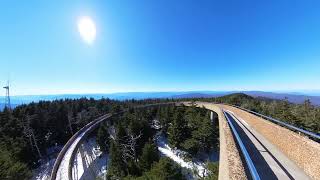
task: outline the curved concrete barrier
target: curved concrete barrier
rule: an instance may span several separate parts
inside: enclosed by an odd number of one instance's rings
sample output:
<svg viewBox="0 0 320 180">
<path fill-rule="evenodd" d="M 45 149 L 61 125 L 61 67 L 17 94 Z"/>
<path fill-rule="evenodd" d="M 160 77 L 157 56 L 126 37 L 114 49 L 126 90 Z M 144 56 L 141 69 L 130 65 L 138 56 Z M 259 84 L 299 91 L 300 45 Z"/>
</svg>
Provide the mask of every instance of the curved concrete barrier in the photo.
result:
<svg viewBox="0 0 320 180">
<path fill-rule="evenodd" d="M 59 171 L 61 164 L 65 157 L 67 152 L 70 151 L 71 154 L 66 161 L 67 165 L 66 169 L 67 173 L 63 174 L 63 178 L 67 179 L 72 180 L 72 166 L 75 155 L 80 144 L 87 135 L 96 128 L 97 128 L 100 123 L 109 118 L 113 115 L 117 115 L 115 114 L 106 114 L 102 116 L 89 123 L 82 128 L 71 137 L 64 146 L 62 150 L 60 152 L 54 164 L 53 171 L 52 169 L 51 176 L 51 180 L 55 180 L 57 179 L 57 175 Z M 161 106 L 174 104 L 176 103 L 171 102 L 169 103 L 158 103 L 154 104 L 142 105 L 134 107 L 135 108 L 142 108 L 156 106 Z M 116 114 L 119 114 L 128 111 L 126 110 L 123 111 Z M 61 180 L 61 177 L 58 179 Z"/>
<path fill-rule="evenodd" d="M 87 131 L 91 126 L 97 124 L 97 122 L 101 122 L 101 121 L 110 117 L 111 117 L 111 114 L 106 114 L 89 123 L 82 128 L 73 135 L 67 142 L 63 148 L 60 152 L 54 164 L 54 165 L 53 169 L 51 173 L 51 180 L 55 180 L 57 175 L 57 173 L 59 169 L 61 162 L 63 159 L 66 153 L 71 146 L 74 142 L 82 133 Z M 67 176 L 66 174 L 65 176 Z"/>
<path fill-rule="evenodd" d="M 219 147 L 220 147 L 219 170 L 219 180 L 237 179 L 248 179 L 246 175 L 244 165 L 241 159 L 240 153 L 238 149 L 232 133 L 223 113 L 221 105 L 217 104 L 202 102 L 196 102 L 198 107 L 202 107 L 208 110 L 216 112 L 218 114 L 219 124 L 219 136 L 220 142 Z M 82 140 L 102 122 L 112 116 L 110 114 L 106 114 L 88 124 L 81 129 L 73 136 L 69 140 L 60 152 L 56 161 L 51 175 L 51 179 L 54 180 L 57 178 L 57 174 L 60 164 L 69 148 L 72 146 L 72 153 L 68 162 L 68 171 L 65 175 L 67 179 L 72 180 L 72 168 L 73 160 L 77 151 L 78 147 Z M 145 105 L 134 107 L 137 108 L 141 108 L 154 106 L 175 104 L 177 107 L 182 105 L 186 106 L 190 106 L 189 102 L 177 103 L 164 103 Z"/>
<path fill-rule="evenodd" d="M 306 173 L 309 176 L 313 179 L 320 179 L 320 144 L 314 141 L 303 135 L 292 131 L 288 129 L 266 120 L 250 113 L 231 106 L 225 105 L 218 105 L 223 108 L 231 111 L 235 113 L 254 129 L 262 135 L 271 143 L 274 145 L 284 154 Z"/>
<path fill-rule="evenodd" d="M 220 144 L 219 171 L 219 180 L 228 180 L 230 179 L 235 180 L 244 179 L 248 179 L 246 175 L 244 165 L 240 157 L 240 153 L 238 149 L 231 131 L 226 119 L 220 106 L 216 104 L 203 102 L 196 102 L 197 107 L 202 107 L 211 111 L 215 111 L 218 115 L 219 123 L 219 140 Z M 191 106 L 190 102 L 184 102 L 182 103 L 186 106 Z"/>
</svg>

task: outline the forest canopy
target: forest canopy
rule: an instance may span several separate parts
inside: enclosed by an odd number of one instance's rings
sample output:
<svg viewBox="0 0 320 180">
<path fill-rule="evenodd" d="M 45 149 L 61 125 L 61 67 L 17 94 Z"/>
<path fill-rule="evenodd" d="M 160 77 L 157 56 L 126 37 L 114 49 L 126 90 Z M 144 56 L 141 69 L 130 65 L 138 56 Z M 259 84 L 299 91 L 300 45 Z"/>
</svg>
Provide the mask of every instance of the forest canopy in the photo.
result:
<svg viewBox="0 0 320 180">
<path fill-rule="evenodd" d="M 16 175 L 24 179 L 29 179 L 31 175 L 31 170 L 37 167 L 42 161 L 55 155 L 73 134 L 85 125 L 101 115 L 112 112 L 120 112 L 125 109 L 140 105 L 164 102 L 183 101 L 203 101 L 219 103 L 225 103 L 240 106 L 284 121 L 294 125 L 316 133 L 320 133 L 320 108 L 311 104 L 308 99 L 302 104 L 297 104 L 289 103 L 287 99 L 281 100 L 277 100 L 262 98 L 254 98 L 244 94 L 240 93 L 214 98 L 170 99 L 155 99 L 119 101 L 103 98 L 98 100 L 82 98 L 80 99 L 69 99 L 50 101 L 42 101 L 19 106 L 12 110 L 6 109 L 0 112 L 0 179 L 15 179 Z M 127 136 L 121 128 L 128 128 L 129 132 L 137 136 L 141 135 L 141 141 L 139 147 L 136 152 L 136 156 L 133 161 L 139 161 L 138 165 L 128 161 L 130 165 L 130 173 L 124 171 L 124 175 L 132 174 L 142 176 L 148 176 L 171 164 L 159 157 L 154 159 L 150 158 L 154 148 L 154 143 L 150 138 L 154 132 L 149 127 L 149 121 L 154 116 L 159 118 L 160 124 L 168 139 L 171 146 L 183 149 L 192 155 L 196 154 L 209 148 L 215 146 L 215 131 L 209 126 L 208 115 L 200 110 L 177 108 L 173 110 L 168 109 L 152 110 L 141 112 L 132 110 L 125 114 L 126 124 L 117 124 L 117 131 L 119 136 Z M 116 140 L 104 139 L 106 132 L 106 127 L 98 129 L 97 138 L 98 142 L 105 151 L 116 151 L 117 144 Z M 194 123 L 195 119 L 199 120 L 203 123 Z M 202 142 L 199 137 L 206 137 Z M 168 169 L 175 169 L 174 165 Z M 135 166 L 139 166 L 140 170 L 137 170 Z M 135 120 L 140 117 L 140 122 Z M 181 131 L 182 126 L 185 131 Z M 145 160 L 140 161 L 141 158 Z"/>
</svg>

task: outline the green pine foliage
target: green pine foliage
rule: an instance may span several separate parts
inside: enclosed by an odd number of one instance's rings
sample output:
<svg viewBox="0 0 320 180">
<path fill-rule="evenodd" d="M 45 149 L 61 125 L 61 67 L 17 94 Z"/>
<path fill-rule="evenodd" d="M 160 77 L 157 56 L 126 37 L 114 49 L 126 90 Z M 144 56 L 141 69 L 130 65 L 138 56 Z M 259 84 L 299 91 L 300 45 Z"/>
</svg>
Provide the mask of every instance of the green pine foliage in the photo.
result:
<svg viewBox="0 0 320 180">
<path fill-rule="evenodd" d="M 107 179 L 113 180 L 120 179 L 124 177 L 128 174 L 127 171 L 127 167 L 125 163 L 122 158 L 121 152 L 119 146 L 116 142 L 112 141 L 111 142 L 110 148 L 109 152 L 110 164 L 108 168 Z"/>
<path fill-rule="evenodd" d="M 1 147 L 0 160 L 0 179 L 5 180 L 18 180 L 29 179 L 31 176 L 31 172 L 27 166 L 27 165 L 23 163 L 18 161 L 10 152 L 6 150 Z"/>
<path fill-rule="evenodd" d="M 209 172 L 208 171 L 208 176 L 201 178 L 201 180 L 218 180 L 219 166 L 219 164 L 215 162 L 207 162 L 206 167 L 207 168 Z"/>
<path fill-rule="evenodd" d="M 32 103 L 25 105 L 21 105 L 12 110 L 5 109 L 0 112 L 0 146 L 1 158 L 5 163 L 0 163 L 0 179 L 15 179 L 14 175 L 20 176 L 20 179 L 27 178 L 31 169 L 38 168 L 40 160 L 46 160 L 52 158 L 54 154 L 47 151 L 48 148 L 57 147 L 61 147 L 70 139 L 72 135 L 88 123 L 98 117 L 107 113 L 119 113 L 128 108 L 143 104 L 150 104 L 170 101 L 168 100 L 144 100 L 138 101 L 134 100 L 122 101 L 117 101 L 103 98 L 99 100 L 83 98 L 78 99 L 69 99 L 49 101 L 40 101 L 37 103 Z M 105 126 L 97 131 L 97 139 L 98 143 L 104 150 L 108 149 L 107 145 L 109 140 Z M 150 128 L 142 128 L 145 135 L 142 141 L 147 141 L 150 136 L 145 132 L 150 130 Z M 137 146 L 141 153 L 144 144 Z M 142 127 L 149 123 L 144 121 L 141 126 Z M 111 118 L 110 122 L 117 120 Z M 10 156 L 5 155 L 10 153 Z"/>
<path fill-rule="evenodd" d="M 281 100 L 277 100 L 265 98 L 254 98 L 250 96 L 243 94 L 234 94 L 232 95 L 211 99 L 207 99 L 207 101 L 211 101 L 223 103 L 227 103 L 240 106 L 254 111 L 283 121 L 293 125 L 316 133 L 320 133 L 320 108 L 311 104 L 310 100 L 306 99 L 303 104 L 297 104 L 289 103 L 287 98 Z"/>
<path fill-rule="evenodd" d="M 282 100 L 278 100 L 267 98 L 258 97 L 256 98 L 250 96 L 243 93 L 235 93 L 229 95 L 213 98 L 205 98 L 179 99 L 182 101 L 201 101 L 217 103 L 225 103 L 240 106 L 247 109 L 269 116 L 283 121 L 291 124 L 298 127 L 320 134 L 320 107 L 318 106 L 312 105 L 310 100 L 306 99 L 303 103 L 299 104 L 290 103 L 286 97 Z"/>
<path fill-rule="evenodd" d="M 158 169 L 168 169 L 164 162 L 156 166 L 159 162 L 155 156 L 149 154 L 156 154 L 157 150 L 154 146 L 153 138 L 157 131 L 151 128 L 152 121 L 156 120 L 160 122 L 162 132 L 167 133 L 170 146 L 179 148 L 186 151 L 192 156 L 213 148 L 217 148 L 218 142 L 218 126 L 210 121 L 208 112 L 202 108 L 190 107 L 176 107 L 172 105 L 161 107 L 152 107 L 145 109 L 137 109 L 132 107 L 139 105 L 173 101 L 172 99 L 156 99 L 117 101 L 102 98 L 98 100 L 82 98 L 77 100 L 69 99 L 50 101 L 42 101 L 19 106 L 12 110 L 6 109 L 0 112 L 0 179 L 16 179 L 19 175 L 20 179 L 29 178 L 31 170 L 37 167 L 40 159 L 47 158 L 52 155 L 47 153 L 48 148 L 64 145 L 71 136 L 89 122 L 106 113 L 118 113 L 128 108 L 129 112 L 110 119 L 110 124 L 101 126 L 97 131 L 97 142 L 104 151 L 109 151 L 114 160 L 111 164 L 111 177 L 122 178 L 156 177 L 151 174 L 157 174 Z M 240 93 L 216 98 L 182 99 L 177 101 L 193 100 L 195 106 L 197 100 L 203 101 L 234 104 L 284 121 L 294 125 L 316 133 L 320 133 L 320 108 L 311 104 L 308 100 L 301 104 L 291 104 L 288 99 L 276 100 L 264 98 L 254 98 Z M 122 159 L 124 151 L 120 144 L 128 141 L 129 136 L 138 136 L 134 150 L 134 158 Z M 116 130 L 115 140 L 109 140 L 108 126 L 114 126 Z M 28 136 L 26 132 L 32 133 L 33 137 Z"/>
<path fill-rule="evenodd" d="M 105 124 L 104 124 L 100 126 L 97 133 L 96 139 L 99 146 L 103 152 L 107 152 L 109 144 L 110 138 L 110 136 L 108 132 L 108 126 Z"/>
<path fill-rule="evenodd" d="M 183 141 L 187 139 L 188 133 L 188 125 L 184 118 L 184 112 L 182 108 L 178 108 L 176 112 L 174 113 L 172 122 L 171 123 L 168 130 L 168 140 L 170 145 L 174 147 L 180 148 Z"/>
<path fill-rule="evenodd" d="M 202 152 L 209 152 L 212 148 L 216 147 L 218 140 L 218 129 L 213 124 L 210 120 L 208 112 L 202 108 L 197 108 L 194 106 L 190 106 L 192 107 L 177 108 L 173 116 L 173 118 L 168 129 L 168 139 L 171 146 L 180 149 L 187 151 L 192 156 Z M 213 120 L 217 122 L 217 119 Z"/>
<path fill-rule="evenodd" d="M 146 171 L 150 170 L 152 163 L 159 161 L 159 154 L 157 149 L 155 145 L 152 141 L 155 131 L 151 129 L 150 124 L 153 118 L 157 113 L 157 109 L 155 110 L 151 108 L 151 110 L 147 109 L 131 109 L 119 117 L 119 121 L 115 122 L 116 131 L 115 138 L 110 147 L 110 156 L 111 162 L 109 165 L 110 173 L 108 170 L 107 178 L 110 179 L 124 179 L 122 178 L 130 179 L 138 177 L 142 175 Z M 113 161 L 112 158 L 116 158 Z"/>
<path fill-rule="evenodd" d="M 159 162 L 154 164 L 151 169 L 151 170 L 147 172 L 140 178 L 138 179 L 155 180 L 183 180 L 186 178 L 182 175 L 181 170 L 182 169 L 171 160 L 170 159 L 165 157 L 166 158 L 161 158 Z"/>
<path fill-rule="evenodd" d="M 142 151 L 142 155 L 140 156 L 139 165 L 142 170 L 142 171 L 146 171 L 150 170 L 151 167 L 153 163 L 159 161 L 159 153 L 155 144 L 151 142 L 149 142 L 145 144 L 143 149 Z"/>
</svg>

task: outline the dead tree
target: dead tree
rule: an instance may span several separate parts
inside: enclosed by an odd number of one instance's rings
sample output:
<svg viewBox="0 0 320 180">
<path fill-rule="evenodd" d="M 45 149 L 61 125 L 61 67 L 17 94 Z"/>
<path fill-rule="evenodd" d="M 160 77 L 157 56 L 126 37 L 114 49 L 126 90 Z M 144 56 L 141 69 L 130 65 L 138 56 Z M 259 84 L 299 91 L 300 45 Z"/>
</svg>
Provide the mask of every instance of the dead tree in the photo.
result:
<svg viewBox="0 0 320 180">
<path fill-rule="evenodd" d="M 33 116 L 26 115 L 25 120 L 23 124 L 23 134 L 28 138 L 32 151 L 35 149 L 33 148 L 35 148 L 37 152 L 39 157 L 41 158 L 42 156 L 38 145 L 38 141 L 36 137 L 33 129 L 30 125 L 30 120 L 35 117 Z"/>
<path fill-rule="evenodd" d="M 135 161 L 137 160 L 136 155 L 136 148 L 137 140 L 141 138 L 142 134 L 140 131 L 139 135 L 134 135 L 130 134 L 130 135 L 124 137 L 123 140 L 120 140 L 120 146 L 122 153 L 122 158 L 127 165 L 128 159 L 133 159 Z"/>
<path fill-rule="evenodd" d="M 73 135 L 74 133 L 73 134 L 72 124 L 74 124 L 75 117 L 74 119 L 73 114 L 71 110 L 69 110 L 67 116 L 68 122 L 68 126 L 71 134 Z"/>
</svg>

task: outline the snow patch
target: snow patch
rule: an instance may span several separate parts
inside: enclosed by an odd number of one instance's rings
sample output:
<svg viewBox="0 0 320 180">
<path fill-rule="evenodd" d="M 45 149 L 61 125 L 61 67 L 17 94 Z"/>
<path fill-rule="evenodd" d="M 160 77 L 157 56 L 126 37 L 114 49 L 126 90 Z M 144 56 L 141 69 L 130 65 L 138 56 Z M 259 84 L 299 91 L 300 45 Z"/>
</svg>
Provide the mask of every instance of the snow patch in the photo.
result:
<svg viewBox="0 0 320 180">
<path fill-rule="evenodd" d="M 80 141 L 83 136 L 85 135 L 86 131 L 83 131 L 82 133 L 78 135 L 74 141 L 70 146 L 66 152 L 59 166 L 57 173 L 56 179 L 63 180 L 68 180 L 68 169 L 71 156 L 77 145 Z"/>
<path fill-rule="evenodd" d="M 32 180 L 49 180 L 51 176 L 51 172 L 55 161 L 55 158 L 53 158 L 46 162 L 42 163 L 39 167 L 40 168 L 35 169 L 33 174 L 34 174 L 32 178 Z"/>
<path fill-rule="evenodd" d="M 90 139 L 81 144 L 75 158 L 72 173 L 73 179 L 79 180 L 86 179 L 96 179 L 97 176 L 102 177 L 106 173 L 108 160 L 108 155 L 102 152 L 96 142 L 95 138 L 90 138 Z"/>
<path fill-rule="evenodd" d="M 61 151 L 62 147 L 63 146 L 58 146 L 56 145 L 46 149 L 47 158 L 42 159 L 41 158 L 39 167 L 33 170 L 33 177 L 30 179 L 35 180 L 48 180 L 50 179 L 52 170 L 56 159 L 59 152 Z"/>
<path fill-rule="evenodd" d="M 158 149 L 161 153 L 163 155 L 170 158 L 171 159 L 181 166 L 181 167 L 196 171 L 196 175 L 203 177 L 208 175 L 208 171 L 205 167 L 205 163 L 198 160 L 187 161 L 182 158 L 188 153 L 180 150 L 170 148 L 168 144 L 167 140 L 163 134 L 161 134 L 157 136 L 157 143 Z"/>
<path fill-rule="evenodd" d="M 151 128 L 158 130 L 162 128 L 162 127 L 159 120 L 155 119 L 153 120 L 152 121 Z"/>
</svg>

